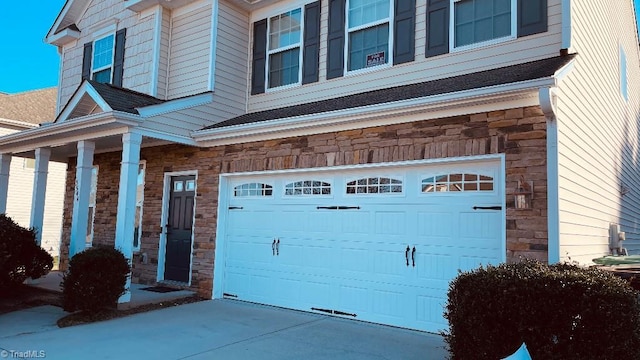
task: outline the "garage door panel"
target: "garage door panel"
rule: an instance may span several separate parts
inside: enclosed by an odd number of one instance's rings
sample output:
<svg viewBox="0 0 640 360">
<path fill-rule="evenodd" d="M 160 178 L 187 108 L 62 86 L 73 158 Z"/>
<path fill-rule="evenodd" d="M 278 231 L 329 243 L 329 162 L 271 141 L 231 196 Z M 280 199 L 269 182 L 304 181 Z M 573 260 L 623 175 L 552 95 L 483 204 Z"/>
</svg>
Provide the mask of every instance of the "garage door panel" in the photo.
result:
<svg viewBox="0 0 640 360">
<path fill-rule="evenodd" d="M 340 225 L 340 232 L 346 236 L 349 235 L 370 235 L 372 231 L 368 224 L 370 224 L 370 212 L 359 209 L 361 210 L 357 210 L 335 211 L 337 220 Z"/>
<path fill-rule="evenodd" d="M 458 275 L 458 270 L 476 269 L 479 265 L 495 264 L 504 258 L 504 211 L 473 210 L 474 206 L 498 206 L 503 202 L 501 186 L 495 185 L 491 191 L 481 191 L 479 187 L 461 186 L 458 190 L 442 187 L 443 192 L 423 193 L 423 179 L 443 174 L 465 174 L 474 168 L 480 173 L 492 173 L 495 181 L 503 181 L 499 162 L 465 162 L 460 169 L 454 163 L 446 165 L 426 165 L 420 168 L 386 167 L 383 172 L 375 169 L 362 169 L 355 171 L 323 172 L 323 181 L 331 185 L 331 197 L 314 197 L 309 194 L 282 196 L 285 192 L 284 185 L 292 182 L 284 174 L 264 175 L 258 181 L 273 184 L 273 196 L 260 199 L 234 199 L 234 204 L 243 210 L 228 210 L 225 253 L 226 267 L 223 288 L 225 293 L 237 293 L 239 299 L 309 311 L 313 308 L 355 314 L 357 319 L 434 332 L 447 328 L 443 313 L 450 281 Z M 403 181 L 401 195 L 379 192 L 351 194 L 346 191 L 346 179 L 385 179 L 390 175 Z M 273 255 L 273 239 L 279 240 L 278 253 Z"/>
</svg>

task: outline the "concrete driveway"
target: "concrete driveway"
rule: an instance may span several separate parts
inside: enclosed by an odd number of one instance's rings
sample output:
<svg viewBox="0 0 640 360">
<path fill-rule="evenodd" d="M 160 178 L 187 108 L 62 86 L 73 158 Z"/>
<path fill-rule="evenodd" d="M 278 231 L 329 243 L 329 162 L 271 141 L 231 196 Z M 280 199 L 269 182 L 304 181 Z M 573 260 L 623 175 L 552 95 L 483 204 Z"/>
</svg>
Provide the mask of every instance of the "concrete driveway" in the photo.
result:
<svg viewBox="0 0 640 360">
<path fill-rule="evenodd" d="M 339 360 L 356 359 L 437 359 L 445 359 L 447 355 L 442 338 L 437 335 L 388 327 L 344 319 L 228 300 L 213 300 L 139 314 L 109 321 L 60 329 L 54 326 L 56 320 L 63 313 L 55 314 L 57 308 L 43 308 L 0 315 L 0 359 L 12 358 L 11 354 L 36 355 L 46 355 L 46 359 L 150 359 L 302 359 L 306 360 L 325 359 Z"/>
</svg>

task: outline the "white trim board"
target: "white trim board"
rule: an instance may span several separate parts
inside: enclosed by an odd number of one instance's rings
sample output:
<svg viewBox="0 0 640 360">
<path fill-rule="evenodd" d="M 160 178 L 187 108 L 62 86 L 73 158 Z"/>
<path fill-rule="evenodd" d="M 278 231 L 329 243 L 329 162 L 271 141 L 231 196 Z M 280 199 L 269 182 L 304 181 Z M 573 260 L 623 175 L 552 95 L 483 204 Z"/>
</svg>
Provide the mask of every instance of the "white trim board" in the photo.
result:
<svg viewBox="0 0 640 360">
<path fill-rule="evenodd" d="M 192 278 L 193 262 L 195 235 L 195 225 L 197 205 L 198 175 L 198 170 L 187 170 L 189 171 L 166 172 L 164 173 L 163 182 L 163 191 L 162 206 L 160 224 L 162 231 L 159 238 L 158 251 L 158 260 L 156 281 L 159 282 L 164 281 L 164 276 L 166 256 L 166 236 L 165 225 L 168 221 L 168 217 L 170 194 L 170 188 L 171 184 L 170 179 L 175 176 L 195 175 L 196 185 L 193 208 L 192 231 L 189 276 L 188 286 L 191 286 Z"/>
</svg>

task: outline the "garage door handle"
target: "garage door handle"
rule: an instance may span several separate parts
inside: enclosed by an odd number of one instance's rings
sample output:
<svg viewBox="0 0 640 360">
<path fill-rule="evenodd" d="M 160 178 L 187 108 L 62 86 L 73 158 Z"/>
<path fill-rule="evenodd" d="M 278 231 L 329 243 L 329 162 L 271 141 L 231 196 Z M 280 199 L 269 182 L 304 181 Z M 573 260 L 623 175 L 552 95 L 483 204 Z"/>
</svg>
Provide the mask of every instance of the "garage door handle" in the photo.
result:
<svg viewBox="0 0 640 360">
<path fill-rule="evenodd" d="M 415 245 L 412 250 L 412 264 L 414 268 L 415 266 L 415 256 L 416 250 Z"/>
<path fill-rule="evenodd" d="M 274 238 L 272 245 L 272 256 L 275 256 L 276 254 L 276 239 Z"/>
<path fill-rule="evenodd" d="M 276 256 L 279 256 L 279 246 L 280 242 L 279 237 L 276 242 Z"/>
<path fill-rule="evenodd" d="M 473 210 L 502 210 L 502 206 L 475 206 L 474 205 Z"/>
<path fill-rule="evenodd" d="M 406 265 L 408 268 L 409 264 L 409 256 L 410 248 L 408 245 L 405 252 Z"/>
</svg>

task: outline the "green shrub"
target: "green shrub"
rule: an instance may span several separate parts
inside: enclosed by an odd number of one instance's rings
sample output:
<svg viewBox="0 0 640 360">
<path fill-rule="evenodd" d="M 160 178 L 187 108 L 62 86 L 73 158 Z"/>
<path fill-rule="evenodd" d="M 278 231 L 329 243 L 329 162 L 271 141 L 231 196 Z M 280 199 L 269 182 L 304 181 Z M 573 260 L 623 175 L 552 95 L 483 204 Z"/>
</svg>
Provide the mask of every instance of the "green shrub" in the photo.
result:
<svg viewBox="0 0 640 360">
<path fill-rule="evenodd" d="M 16 223 L 9 217 L 4 214 L 0 214 L 0 289 L 7 289 L 21 284 L 28 278 L 39 278 L 49 273 L 53 265 L 53 258 L 35 242 L 35 230 L 22 227 Z"/>
<path fill-rule="evenodd" d="M 449 322 L 449 332 L 443 333 L 452 359 L 499 360 L 513 353 L 522 343 L 526 343 L 533 359 L 591 359 L 640 359 L 640 304 L 637 292 L 623 280 L 607 272 L 596 269 L 587 269 L 568 264 L 546 265 L 537 261 L 525 260 L 520 263 L 491 266 L 460 274 L 450 285 L 445 315 Z"/>
<path fill-rule="evenodd" d="M 69 268 L 63 279 L 62 285 L 63 293 L 63 307 L 65 311 L 75 311 L 79 310 L 92 312 L 105 308 L 113 308 L 117 306 L 117 300 L 125 291 L 126 282 L 130 272 L 129 262 L 121 252 L 113 247 L 96 246 L 75 255 L 69 263 Z"/>
</svg>

